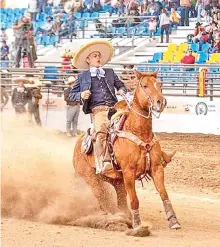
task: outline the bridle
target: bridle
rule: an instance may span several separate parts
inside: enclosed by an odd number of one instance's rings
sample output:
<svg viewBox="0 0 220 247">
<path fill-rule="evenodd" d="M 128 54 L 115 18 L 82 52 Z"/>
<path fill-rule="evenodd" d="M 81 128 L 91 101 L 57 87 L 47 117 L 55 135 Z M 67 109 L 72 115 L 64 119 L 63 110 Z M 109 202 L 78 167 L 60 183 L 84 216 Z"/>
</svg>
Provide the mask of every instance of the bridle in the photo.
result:
<svg viewBox="0 0 220 247">
<path fill-rule="evenodd" d="M 137 111 L 133 108 L 131 104 L 125 96 L 122 96 L 128 106 L 130 110 L 134 112 L 138 115 L 144 118 L 148 119 L 152 119 L 152 115 L 153 115 L 157 118 L 159 118 L 161 113 L 159 112 L 158 116 L 153 110 L 153 100 L 147 93 L 143 87 L 142 83 L 143 77 L 138 81 L 138 86 L 142 89 L 145 95 L 145 98 L 149 101 L 150 105 L 148 108 L 149 109 L 148 114 L 149 115 L 145 115 Z"/>
</svg>

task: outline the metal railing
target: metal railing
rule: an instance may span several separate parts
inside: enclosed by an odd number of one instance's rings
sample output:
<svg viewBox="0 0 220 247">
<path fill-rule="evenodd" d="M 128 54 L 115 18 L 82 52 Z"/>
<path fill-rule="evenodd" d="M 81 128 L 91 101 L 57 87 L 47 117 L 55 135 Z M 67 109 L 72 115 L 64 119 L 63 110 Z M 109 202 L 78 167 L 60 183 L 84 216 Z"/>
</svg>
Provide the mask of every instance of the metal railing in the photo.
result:
<svg viewBox="0 0 220 247">
<path fill-rule="evenodd" d="M 207 68 L 207 71 L 205 79 L 205 93 L 204 97 L 209 97 L 211 101 L 216 97 L 220 97 L 220 70 L 218 64 L 188 65 L 160 64 L 144 64 L 133 64 L 137 70 L 154 71 L 158 71 L 158 79 L 162 86 L 162 91 L 165 96 L 178 96 L 199 97 L 198 88 L 199 90 L 199 71 L 203 68 Z M 63 90 L 66 86 L 64 84 L 65 79 L 72 75 L 76 75 L 80 71 L 72 68 L 71 73 L 62 72 L 61 62 L 41 62 L 37 68 L 21 69 L 9 68 L 5 71 L 1 71 L 1 85 L 5 85 L 9 93 L 15 85 L 13 82 L 14 79 L 21 75 L 42 81 L 44 86 L 42 90 L 48 90 L 48 86 L 50 92 L 57 93 L 62 95 Z M 132 71 L 127 71 L 128 75 L 122 67 L 126 64 L 116 63 L 110 63 L 105 67 L 108 68 L 115 67 L 114 71 L 125 84 L 132 93 L 136 85 L 131 78 L 134 76 Z M 52 64 L 57 66 L 56 72 L 45 72 L 45 65 Z M 48 83 L 52 82 L 52 84 Z"/>
</svg>

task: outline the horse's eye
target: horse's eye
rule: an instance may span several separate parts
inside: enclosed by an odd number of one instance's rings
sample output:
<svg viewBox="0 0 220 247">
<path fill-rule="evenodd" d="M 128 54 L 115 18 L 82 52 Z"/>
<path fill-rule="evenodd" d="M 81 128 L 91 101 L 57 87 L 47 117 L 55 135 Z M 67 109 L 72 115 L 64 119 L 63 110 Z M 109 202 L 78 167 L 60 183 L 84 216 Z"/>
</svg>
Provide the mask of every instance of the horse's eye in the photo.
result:
<svg viewBox="0 0 220 247">
<path fill-rule="evenodd" d="M 147 88 L 147 85 L 144 85 L 143 88 Z"/>
</svg>

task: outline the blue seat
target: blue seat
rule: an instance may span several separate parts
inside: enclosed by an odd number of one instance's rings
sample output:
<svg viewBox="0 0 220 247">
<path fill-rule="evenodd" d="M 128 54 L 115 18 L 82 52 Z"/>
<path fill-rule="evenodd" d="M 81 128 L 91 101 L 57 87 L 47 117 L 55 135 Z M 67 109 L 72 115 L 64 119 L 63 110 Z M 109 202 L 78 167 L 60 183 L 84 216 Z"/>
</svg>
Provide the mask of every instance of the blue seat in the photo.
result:
<svg viewBox="0 0 220 247">
<path fill-rule="evenodd" d="M 1 15 L 5 13 L 5 9 L 4 8 L 0 8 L 0 13 Z"/>
<path fill-rule="evenodd" d="M 21 9 L 17 8 L 15 8 L 13 12 L 15 13 L 13 14 L 17 14 L 21 13 Z"/>
<path fill-rule="evenodd" d="M 91 18 L 94 19 L 98 19 L 99 17 L 99 13 L 98 12 L 94 12 L 91 14 Z"/>
<path fill-rule="evenodd" d="M 42 36 L 41 44 L 45 46 L 49 45 L 50 43 L 50 36 L 46 35 L 44 36 Z"/>
<path fill-rule="evenodd" d="M 41 45 L 42 39 L 42 37 L 41 36 L 37 36 L 36 39 L 36 41 L 37 45 Z"/>
<path fill-rule="evenodd" d="M 51 79 L 49 80 L 57 79 L 58 75 L 58 71 L 56 67 L 57 66 L 45 66 L 44 71 L 44 79 Z M 53 75 L 50 75 L 51 74 Z"/>
<path fill-rule="evenodd" d="M 82 14 L 82 18 L 87 19 L 87 20 L 90 19 L 90 13 L 88 12 L 86 12 Z"/>
<path fill-rule="evenodd" d="M 105 13 L 108 12 L 109 12 L 111 8 L 110 4 L 106 4 L 108 5 L 104 5 L 103 10 L 104 11 L 100 11 Z"/>
<path fill-rule="evenodd" d="M 50 45 L 51 45 L 55 46 L 58 41 L 58 36 L 56 35 L 52 35 L 50 38 L 50 43 L 49 41 Z"/>
<path fill-rule="evenodd" d="M 206 43 L 202 45 L 202 50 L 201 48 L 202 52 L 208 52 L 208 50 L 211 46 L 211 44 L 207 43 Z"/>
<path fill-rule="evenodd" d="M 7 16 L 4 14 L 3 13 L 0 17 L 0 19 L 1 23 L 5 23 L 7 20 Z"/>
<path fill-rule="evenodd" d="M 194 52 L 198 52 L 199 50 L 199 43 L 192 43 L 191 46 L 191 50 Z"/>
<path fill-rule="evenodd" d="M 49 15 L 52 13 L 52 10 L 50 6 L 46 6 L 45 11 L 46 14 Z"/>
<path fill-rule="evenodd" d="M 160 59 L 161 60 L 163 57 L 163 53 L 161 52 L 157 52 L 159 53 L 154 53 L 153 58 L 154 59 L 147 61 L 150 63 L 158 63 Z"/>
<path fill-rule="evenodd" d="M 199 56 L 199 58 L 197 62 L 198 64 L 202 64 L 206 63 L 206 62 L 208 59 L 209 58 L 209 54 L 205 52 L 201 52 Z"/>
<path fill-rule="evenodd" d="M 27 11 L 27 8 L 22 8 L 21 11 L 22 15 L 23 14 Z"/>
<path fill-rule="evenodd" d="M 80 19 L 82 16 L 83 15 L 79 12 L 75 12 L 74 15 L 75 18 Z"/>
<path fill-rule="evenodd" d="M 117 32 L 119 35 L 120 36 L 127 35 L 126 28 L 124 27 L 119 27 L 117 30 Z"/>
</svg>

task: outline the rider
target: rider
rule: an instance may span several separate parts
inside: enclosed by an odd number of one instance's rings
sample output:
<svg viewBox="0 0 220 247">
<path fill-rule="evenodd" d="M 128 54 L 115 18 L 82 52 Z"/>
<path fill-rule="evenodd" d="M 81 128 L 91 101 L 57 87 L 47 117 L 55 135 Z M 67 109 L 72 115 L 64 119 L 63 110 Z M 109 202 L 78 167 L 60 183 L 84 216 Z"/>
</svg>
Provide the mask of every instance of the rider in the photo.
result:
<svg viewBox="0 0 220 247">
<path fill-rule="evenodd" d="M 110 61 L 113 54 L 113 46 L 107 41 L 101 40 L 97 40 L 88 43 L 80 48 L 73 58 L 73 66 L 78 69 L 87 70 L 79 74 L 75 84 L 71 90 L 68 98 L 72 101 L 83 101 L 83 110 L 85 114 L 93 113 L 94 125 L 96 133 L 96 141 L 94 147 L 96 162 L 96 170 L 98 173 L 104 170 L 112 169 L 111 159 L 109 154 L 106 150 L 106 134 L 107 132 L 106 123 L 109 123 L 108 115 L 109 111 L 115 104 L 118 101 L 115 92 L 115 87 L 120 95 L 124 95 L 127 91 L 127 90 L 124 84 L 118 77 L 112 69 L 107 69 L 102 67 Z M 165 159 L 166 164 L 171 161 L 170 157 L 163 152 Z"/>
<path fill-rule="evenodd" d="M 97 172 L 100 172 L 104 169 L 110 169 L 112 168 L 110 156 L 105 150 L 106 144 L 106 135 L 107 129 L 105 129 L 103 134 L 103 124 L 109 122 L 108 115 L 109 111 L 115 104 L 118 101 L 115 92 L 115 87 L 120 95 L 125 94 L 127 90 L 123 82 L 119 80 L 118 76 L 114 73 L 113 69 L 104 69 L 101 67 L 110 61 L 113 54 L 113 47 L 109 42 L 102 40 L 95 40 L 81 47 L 74 57 L 73 62 L 73 66 L 79 69 L 87 70 L 78 75 L 78 78 L 70 93 L 69 97 L 71 101 L 83 101 L 83 110 L 85 114 L 93 113 L 94 121 L 94 126 L 96 133 L 96 141 L 94 147 Z"/>
</svg>

